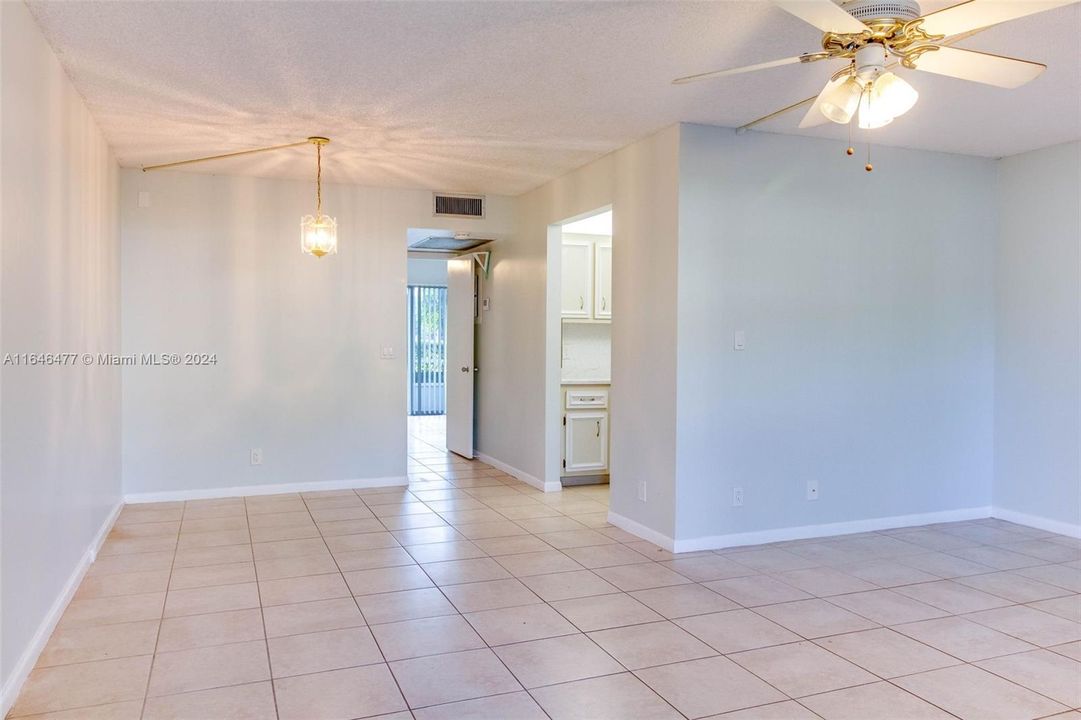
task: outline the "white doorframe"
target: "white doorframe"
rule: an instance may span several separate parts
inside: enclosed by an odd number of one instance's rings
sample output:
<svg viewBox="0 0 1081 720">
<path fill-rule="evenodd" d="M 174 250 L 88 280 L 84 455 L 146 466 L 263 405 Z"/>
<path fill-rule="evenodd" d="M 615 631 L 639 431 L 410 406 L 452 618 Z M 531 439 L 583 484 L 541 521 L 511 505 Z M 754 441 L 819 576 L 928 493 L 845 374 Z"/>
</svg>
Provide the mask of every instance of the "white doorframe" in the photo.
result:
<svg viewBox="0 0 1081 720">
<path fill-rule="evenodd" d="M 562 331 L 561 311 L 562 265 L 562 223 L 547 226 L 546 332 L 545 352 L 544 433 L 544 482 L 546 490 L 561 490 L 562 416 L 561 375 Z"/>
</svg>

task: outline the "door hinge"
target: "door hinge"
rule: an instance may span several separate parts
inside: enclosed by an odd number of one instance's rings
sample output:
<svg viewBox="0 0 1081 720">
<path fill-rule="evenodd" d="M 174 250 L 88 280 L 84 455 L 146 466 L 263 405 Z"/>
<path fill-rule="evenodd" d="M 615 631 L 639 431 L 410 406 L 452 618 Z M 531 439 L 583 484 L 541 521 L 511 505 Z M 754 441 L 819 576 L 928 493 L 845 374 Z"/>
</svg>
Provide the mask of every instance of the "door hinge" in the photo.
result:
<svg viewBox="0 0 1081 720">
<path fill-rule="evenodd" d="M 563 426 L 566 426 L 567 422 L 567 420 L 566 416 L 563 416 L 562 421 Z"/>
<path fill-rule="evenodd" d="M 565 470 L 566 466 L 566 461 L 565 457 L 562 461 L 562 466 Z"/>
</svg>

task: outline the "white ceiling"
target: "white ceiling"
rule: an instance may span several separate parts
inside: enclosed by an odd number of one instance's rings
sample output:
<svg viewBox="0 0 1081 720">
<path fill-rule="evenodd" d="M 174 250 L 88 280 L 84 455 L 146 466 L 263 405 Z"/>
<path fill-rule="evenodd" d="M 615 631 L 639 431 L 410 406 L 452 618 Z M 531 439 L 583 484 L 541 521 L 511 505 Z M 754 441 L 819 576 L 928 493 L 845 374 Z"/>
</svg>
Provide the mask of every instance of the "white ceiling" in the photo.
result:
<svg viewBox="0 0 1081 720">
<path fill-rule="evenodd" d="M 326 179 L 368 185 L 416 187 L 452 191 L 518 194 L 676 121 L 735 127 L 817 92 L 833 67 L 825 63 L 789 66 L 686 86 L 671 86 L 672 77 L 768 60 L 819 49 L 820 32 L 765 2 L 66 2 L 30 0 L 30 8 L 125 166 L 131 167 L 324 135 L 334 139 L 326 152 Z M 1081 5 L 1072 5 L 993 28 L 958 45 L 1047 63 L 1050 69 L 1034 82 L 1013 92 L 912 71 L 905 74 L 922 96 L 910 114 L 872 134 L 876 143 L 996 158 L 1081 137 Z M 192 171 L 308 178 L 312 172 L 311 147 L 190 167 Z M 845 128 L 831 125 L 799 132 L 799 111 L 758 126 L 764 131 L 845 138 Z M 951 3 L 927 1 L 925 12 Z"/>
</svg>

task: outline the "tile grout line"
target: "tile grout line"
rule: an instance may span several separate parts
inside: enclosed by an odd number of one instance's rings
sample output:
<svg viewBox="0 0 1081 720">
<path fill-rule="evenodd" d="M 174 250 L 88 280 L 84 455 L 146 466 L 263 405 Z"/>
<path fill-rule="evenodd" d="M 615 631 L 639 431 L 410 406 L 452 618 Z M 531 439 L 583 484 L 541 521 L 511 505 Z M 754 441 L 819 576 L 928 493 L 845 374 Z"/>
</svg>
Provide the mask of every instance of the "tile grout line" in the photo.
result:
<svg viewBox="0 0 1081 720">
<path fill-rule="evenodd" d="M 276 719 L 280 717 L 277 698 L 277 690 L 274 680 L 274 669 L 269 648 L 269 639 L 266 627 L 265 615 L 262 597 L 262 590 L 259 578 L 259 573 L 254 551 L 255 542 L 252 534 L 251 519 L 246 497 L 244 501 L 245 518 L 249 539 L 249 546 L 252 552 L 252 563 L 256 593 L 259 603 L 260 620 L 263 632 L 263 643 L 267 661 L 268 679 Z"/>
<path fill-rule="evenodd" d="M 180 524 L 177 531 L 176 545 L 174 545 L 173 558 L 171 562 L 164 596 L 162 602 L 161 616 L 160 616 L 149 670 L 147 676 L 147 683 L 145 688 L 139 717 L 142 718 L 146 713 L 146 708 L 149 701 L 149 690 L 152 680 L 157 657 L 157 650 L 160 639 L 162 627 L 165 621 L 165 614 L 168 603 L 173 570 L 175 566 L 176 554 L 179 548 L 180 535 L 182 531 L 184 518 L 186 511 L 186 503 L 181 506 Z"/>
</svg>

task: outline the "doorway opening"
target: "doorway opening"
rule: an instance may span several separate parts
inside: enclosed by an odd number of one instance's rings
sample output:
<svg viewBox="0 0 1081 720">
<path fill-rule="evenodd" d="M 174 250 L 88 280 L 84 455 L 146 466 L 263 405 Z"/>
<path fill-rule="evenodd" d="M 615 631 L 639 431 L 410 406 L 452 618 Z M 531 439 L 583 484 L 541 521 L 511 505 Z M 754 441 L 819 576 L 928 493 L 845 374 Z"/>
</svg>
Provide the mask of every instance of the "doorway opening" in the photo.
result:
<svg viewBox="0 0 1081 720">
<path fill-rule="evenodd" d="M 407 334 L 408 356 L 406 365 L 408 448 L 411 465 L 422 455 L 438 454 L 453 462 L 450 453 L 469 460 L 474 457 L 474 331 L 477 289 L 474 254 L 407 250 Z M 410 229 L 408 239 L 439 237 L 448 231 L 425 229 Z"/>
<path fill-rule="evenodd" d="M 613 407 L 611 402 L 612 280 L 613 236 L 611 207 L 604 207 L 548 227 L 548 363 L 546 398 L 546 484 L 566 487 L 576 485 L 604 485 L 609 482 L 611 461 L 610 438 Z"/>
</svg>

